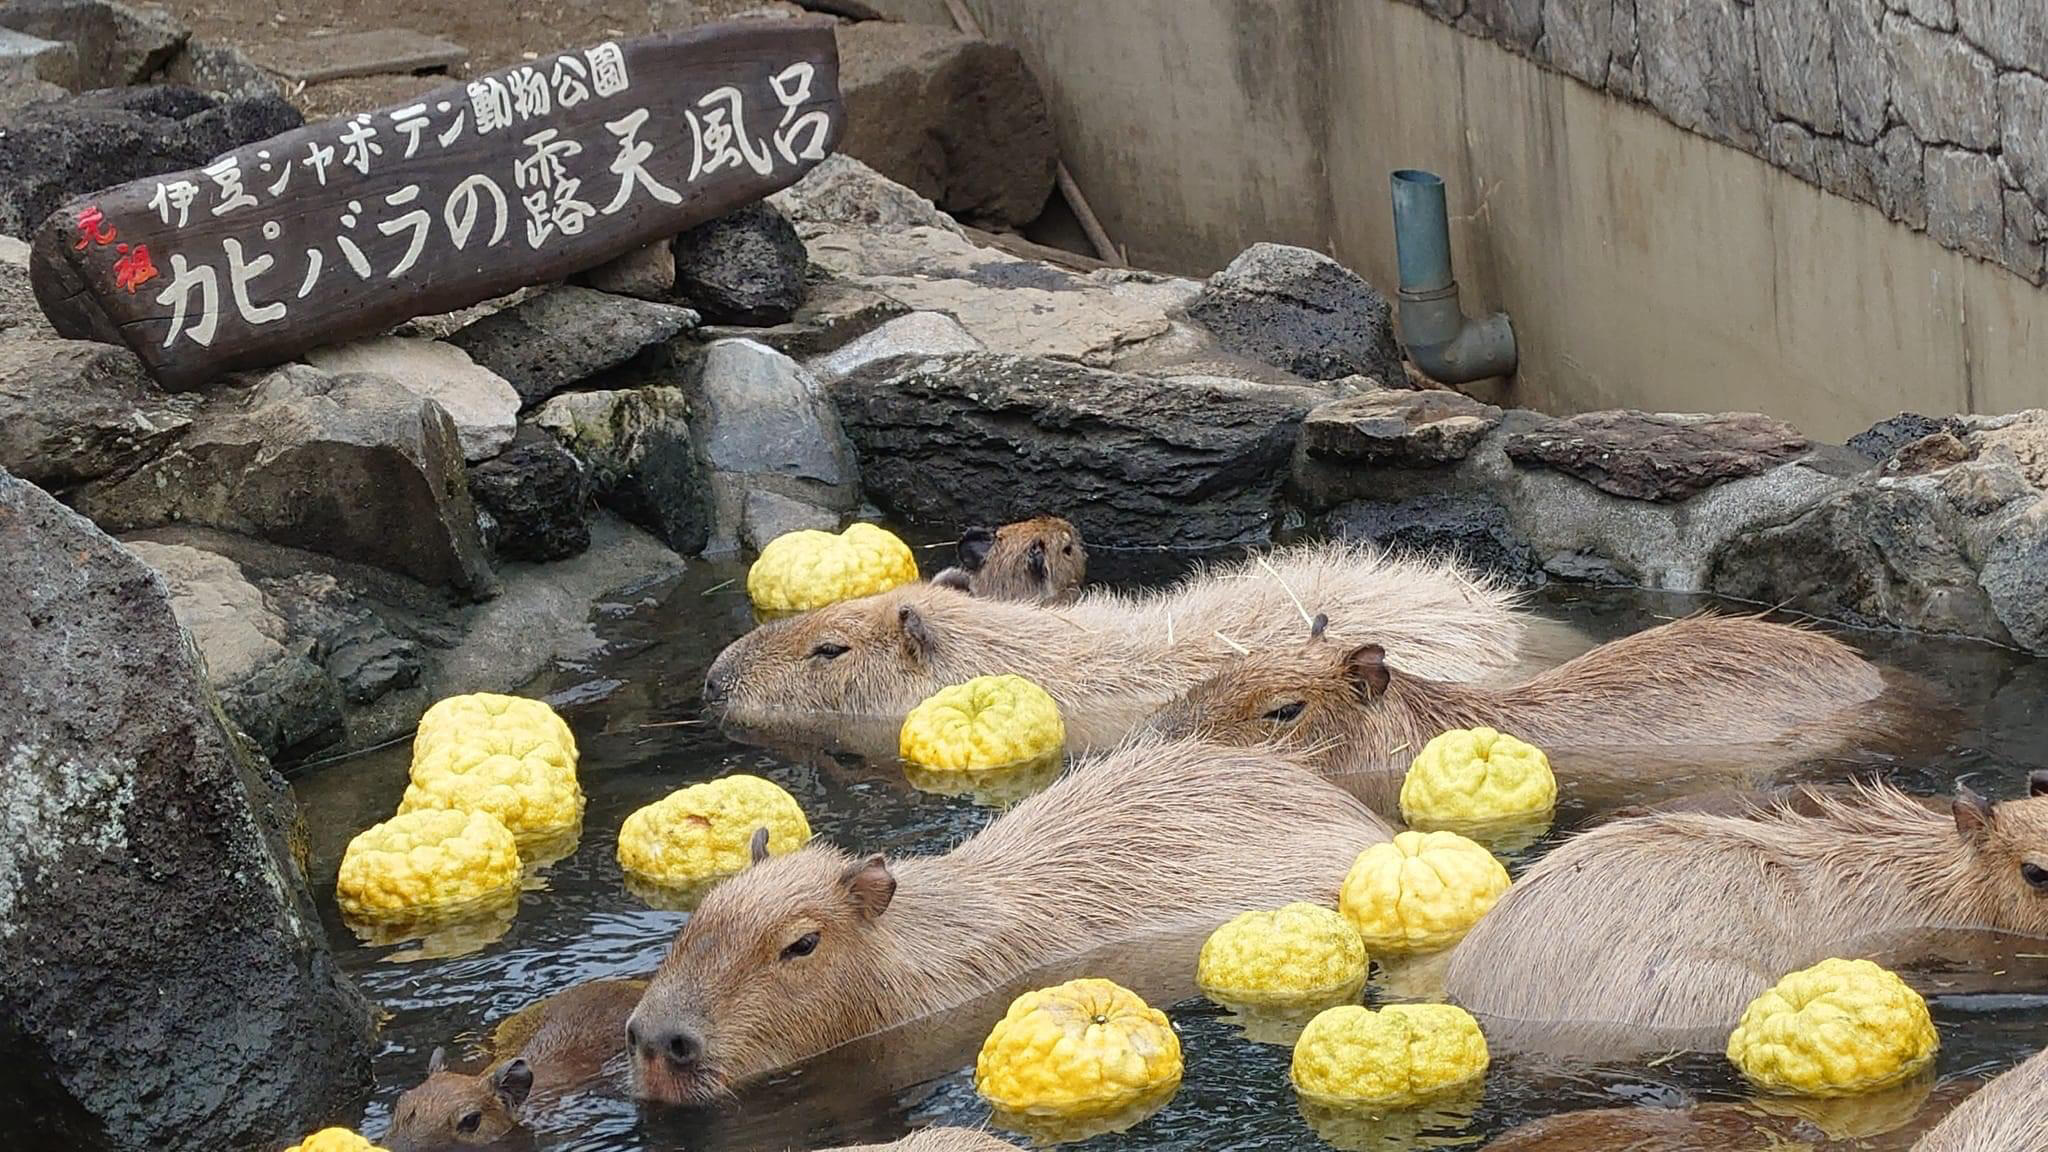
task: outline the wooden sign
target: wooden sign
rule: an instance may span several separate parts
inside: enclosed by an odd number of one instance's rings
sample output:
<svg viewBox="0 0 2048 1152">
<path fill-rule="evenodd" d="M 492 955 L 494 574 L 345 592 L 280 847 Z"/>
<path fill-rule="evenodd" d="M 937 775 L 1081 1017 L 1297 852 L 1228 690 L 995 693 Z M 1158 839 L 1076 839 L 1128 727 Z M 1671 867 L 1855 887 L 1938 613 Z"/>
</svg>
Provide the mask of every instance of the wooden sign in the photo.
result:
<svg viewBox="0 0 2048 1152">
<path fill-rule="evenodd" d="M 415 316 L 445 312 L 597 265 L 789 185 L 832 151 L 843 125 L 836 44 L 830 20 L 760 20 L 708 26 L 672 36 L 598 44 L 442 88 L 410 104 L 307 127 L 225 154 L 202 168 L 135 181 L 70 203 L 41 225 L 34 240 L 30 271 L 38 302 L 61 334 L 130 346 L 168 388 L 193 388 L 226 371 L 281 363 L 312 347 L 375 332 Z"/>
</svg>

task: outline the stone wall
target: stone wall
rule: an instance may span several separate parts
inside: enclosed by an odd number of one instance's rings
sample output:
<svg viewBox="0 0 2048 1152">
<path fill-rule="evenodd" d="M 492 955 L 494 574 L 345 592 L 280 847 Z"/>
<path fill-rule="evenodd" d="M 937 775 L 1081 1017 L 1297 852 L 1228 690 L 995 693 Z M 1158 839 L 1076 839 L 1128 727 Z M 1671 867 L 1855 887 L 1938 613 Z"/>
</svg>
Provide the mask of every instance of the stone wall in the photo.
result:
<svg viewBox="0 0 2048 1152">
<path fill-rule="evenodd" d="M 1473 35 L 1484 37 L 1622 99 L 1650 105 L 1679 126 L 1745 150 L 1828 191 L 1869 204 L 1951 249 L 2002 265 L 2038 285 L 2044 280 L 2043 240 L 2048 237 L 2048 5 L 2039 0 L 1404 0 Z"/>
</svg>

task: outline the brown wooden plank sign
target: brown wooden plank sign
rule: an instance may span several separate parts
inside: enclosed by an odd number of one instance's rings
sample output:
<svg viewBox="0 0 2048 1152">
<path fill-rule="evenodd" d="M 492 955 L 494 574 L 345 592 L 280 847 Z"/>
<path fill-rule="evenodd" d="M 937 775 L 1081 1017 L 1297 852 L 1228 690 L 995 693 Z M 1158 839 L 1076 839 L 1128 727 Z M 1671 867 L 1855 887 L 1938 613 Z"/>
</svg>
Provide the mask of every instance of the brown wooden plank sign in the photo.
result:
<svg viewBox="0 0 2048 1152">
<path fill-rule="evenodd" d="M 168 388 L 193 388 L 226 371 L 281 363 L 312 347 L 380 330 L 415 316 L 444 312 L 600 264 L 791 184 L 833 150 L 843 125 L 836 46 L 830 20 L 746 20 L 643 40 L 603 43 L 442 88 L 410 104 L 299 129 L 228 153 L 202 168 L 136 181 L 72 202 L 43 223 L 34 240 L 30 272 L 38 302 L 61 334 L 127 344 Z"/>
</svg>

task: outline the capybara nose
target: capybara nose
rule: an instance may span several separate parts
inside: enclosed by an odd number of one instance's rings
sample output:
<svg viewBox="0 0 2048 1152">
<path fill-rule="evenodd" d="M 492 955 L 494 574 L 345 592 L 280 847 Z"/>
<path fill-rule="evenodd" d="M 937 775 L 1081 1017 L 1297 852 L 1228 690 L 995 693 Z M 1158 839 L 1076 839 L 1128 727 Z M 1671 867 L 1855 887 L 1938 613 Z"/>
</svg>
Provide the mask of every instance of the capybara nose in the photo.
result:
<svg viewBox="0 0 2048 1152">
<path fill-rule="evenodd" d="M 697 1064 L 703 1055 L 703 1042 L 695 1032 L 686 1027 L 656 1027 L 643 1029 L 636 1020 L 628 1026 L 628 1041 L 642 1059 L 650 1061 L 664 1061 L 677 1069 L 687 1069 Z"/>
<path fill-rule="evenodd" d="M 731 665 L 720 659 L 714 662 L 706 675 L 702 693 L 703 706 L 709 709 L 722 708 L 729 699 L 735 678 Z"/>
</svg>

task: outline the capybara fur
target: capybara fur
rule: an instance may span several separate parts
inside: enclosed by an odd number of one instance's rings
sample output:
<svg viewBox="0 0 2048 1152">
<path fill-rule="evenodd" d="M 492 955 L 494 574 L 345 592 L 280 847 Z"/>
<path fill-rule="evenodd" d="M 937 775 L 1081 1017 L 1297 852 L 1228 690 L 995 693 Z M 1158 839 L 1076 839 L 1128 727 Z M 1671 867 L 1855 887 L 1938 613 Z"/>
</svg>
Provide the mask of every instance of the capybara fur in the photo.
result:
<svg viewBox="0 0 2048 1152">
<path fill-rule="evenodd" d="M 1506 1029 L 1556 1037 L 1510 1045 L 1539 1047 L 1631 1035 L 1651 1044 L 1721 1043 L 1749 1001 L 1787 973 L 1835 955 L 1854 955 L 1881 939 L 1971 930 L 2048 937 L 2048 772 L 2035 772 L 2028 797 L 1995 805 L 1963 788 L 1945 814 L 1885 785 L 1860 785 L 1849 794 L 1817 795 L 1806 813 L 1783 809 L 1755 817 L 1670 813 L 1613 822 L 1570 840 L 1531 868 L 1453 951 L 1444 987 L 1451 1000 Z"/>
<path fill-rule="evenodd" d="M 1912 1152 L 2048 1152 L 2048 1051 L 2042 1052 L 2004 1074 L 1964 1102 L 1914 1146 Z"/>
<path fill-rule="evenodd" d="M 1134 594 L 1094 589 L 1062 609 L 979 599 L 924 582 L 764 624 L 725 648 L 707 673 L 703 699 L 730 724 L 767 729 L 803 716 L 856 715 L 902 716 L 938 689 L 983 675 L 1013 673 L 1033 679 L 1058 701 L 1071 735 L 1089 743 L 1112 743 L 1242 651 L 1297 644 L 1308 613 L 1328 612 L 1335 632 L 1383 643 L 1392 666 L 1446 679 L 1477 678 L 1511 664 L 1524 627 L 1508 589 L 1448 562 L 1407 559 L 1350 545 L 1322 545 L 1196 574 L 1172 589 Z"/>
<path fill-rule="evenodd" d="M 479 1073 L 464 1073 L 447 1067 L 442 1049 L 433 1052 L 426 1081 L 402 1094 L 394 1107 L 392 1123 L 381 1144 L 391 1152 L 428 1152 L 438 1149 L 494 1145 L 516 1132 L 536 1110 L 597 1076 L 608 1062 L 623 1052 L 623 1027 L 647 986 L 646 980 L 605 979 L 577 984 L 510 1017 L 493 1033 L 492 1062 Z"/>
<path fill-rule="evenodd" d="M 993 987 L 1085 950 L 1173 931 L 1208 930 L 1241 912 L 1301 900 L 1331 904 L 1357 853 L 1391 835 L 1382 820 L 1307 768 L 1268 752 L 1141 739 L 1075 768 L 945 855 L 886 860 L 881 854 L 858 859 L 820 843 L 762 861 L 711 890 L 674 942 L 628 1027 L 636 1090 L 644 1099 L 701 1105 L 749 1081 L 863 1036 L 967 1002 Z"/>
<path fill-rule="evenodd" d="M 1906 1152 L 1967 1094 L 1971 1086 L 1967 1079 L 1929 1086 L 1932 1076 L 1895 1088 L 1851 1098 L 1762 1097 L 1744 1101 L 1716 1101 L 1683 1108 L 1629 1107 L 1558 1113 L 1517 1127 L 1487 1143 L 1485 1152 L 1821 1152 Z"/>
<path fill-rule="evenodd" d="M 951 1127 L 924 1129 L 891 1143 L 847 1146 L 834 1152 L 1017 1152 L 1016 1146 L 1002 1141 L 984 1130 Z"/>
<path fill-rule="evenodd" d="M 1088 554 L 1078 529 L 1064 518 L 1041 516 L 995 528 L 971 527 L 964 531 L 957 545 L 957 564 L 933 577 L 933 581 L 982 598 L 1041 604 L 1057 604 L 1071 601 L 1085 584 Z"/>
</svg>

